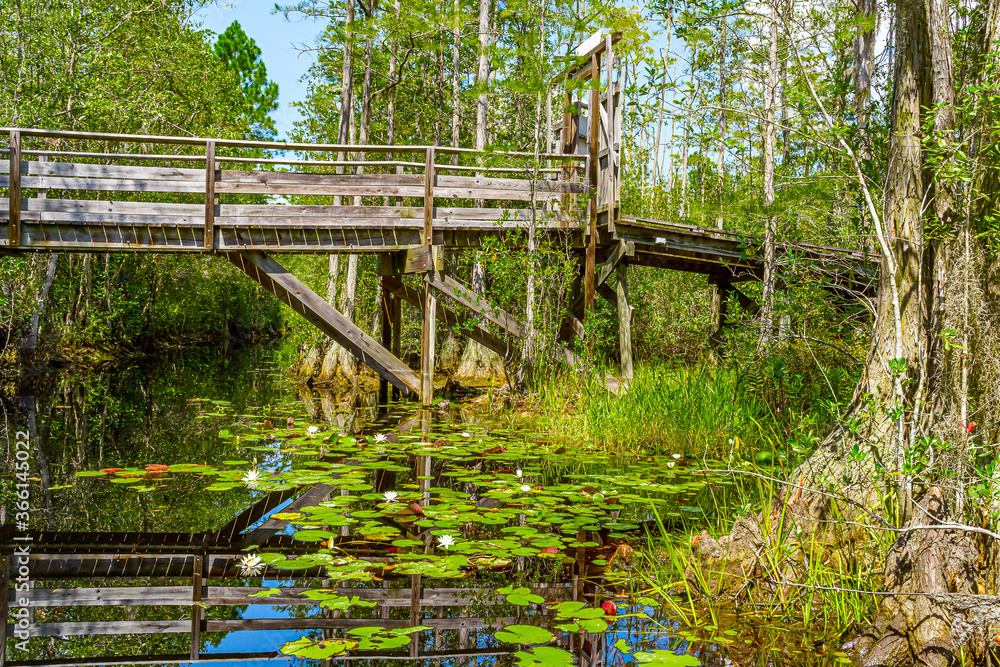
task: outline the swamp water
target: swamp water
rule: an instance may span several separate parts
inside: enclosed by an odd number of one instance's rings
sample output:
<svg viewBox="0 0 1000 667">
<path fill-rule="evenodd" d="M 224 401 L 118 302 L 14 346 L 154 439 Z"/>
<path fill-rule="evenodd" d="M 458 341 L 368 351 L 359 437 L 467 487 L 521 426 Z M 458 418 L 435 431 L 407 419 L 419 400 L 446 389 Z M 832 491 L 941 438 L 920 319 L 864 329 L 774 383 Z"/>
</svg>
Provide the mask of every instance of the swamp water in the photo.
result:
<svg viewBox="0 0 1000 667">
<path fill-rule="evenodd" d="M 303 394 L 286 382 L 271 352 L 250 346 L 224 357 L 211 350 L 191 350 L 135 368 L 37 380 L 4 401 L 8 436 L 3 493 L 15 497 L 18 450 L 28 451 L 28 525 L 7 500 L 0 549 L 10 573 L 6 665 L 257 664 L 317 665 L 328 659 L 363 664 L 516 665 L 536 666 L 793 664 L 830 665 L 847 660 L 829 642 L 793 627 L 776 627 L 749 614 L 714 614 L 678 596 L 678 574 L 658 560 L 664 525 L 679 536 L 700 525 L 724 492 L 724 481 L 705 472 L 704 463 L 669 454 L 643 458 L 612 457 L 582 443 L 552 442 L 524 427 L 492 423 L 468 406 L 420 412 L 409 402 L 379 408 L 371 395 Z M 26 574 L 17 559 L 28 549 Z"/>
</svg>

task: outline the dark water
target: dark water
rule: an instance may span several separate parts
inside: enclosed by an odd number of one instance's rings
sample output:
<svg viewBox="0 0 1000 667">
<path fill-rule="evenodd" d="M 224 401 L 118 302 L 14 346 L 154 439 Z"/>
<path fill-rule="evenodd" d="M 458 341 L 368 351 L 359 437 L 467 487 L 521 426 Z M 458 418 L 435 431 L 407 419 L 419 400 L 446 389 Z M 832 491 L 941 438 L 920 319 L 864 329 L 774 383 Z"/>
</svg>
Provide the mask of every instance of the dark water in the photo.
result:
<svg viewBox="0 0 1000 667">
<path fill-rule="evenodd" d="M 10 610 L 6 664 L 321 664 L 326 659 L 369 664 L 571 665 L 832 664 L 845 659 L 814 636 L 747 617 L 713 616 L 693 607 L 681 616 L 666 569 L 642 555 L 648 535 L 662 528 L 691 529 L 715 497 L 684 460 L 613 460 L 578 443 L 553 443 L 525 428 L 489 423 L 467 404 L 422 413 L 409 403 L 378 407 L 372 394 L 306 393 L 285 381 L 276 351 L 251 346 L 225 354 L 209 349 L 189 350 L 134 367 L 36 377 L 2 402 L 7 446 L 2 464 L 3 529 L 0 552 L 8 556 Z M 265 559 L 258 574 L 239 564 L 248 555 Z"/>
</svg>

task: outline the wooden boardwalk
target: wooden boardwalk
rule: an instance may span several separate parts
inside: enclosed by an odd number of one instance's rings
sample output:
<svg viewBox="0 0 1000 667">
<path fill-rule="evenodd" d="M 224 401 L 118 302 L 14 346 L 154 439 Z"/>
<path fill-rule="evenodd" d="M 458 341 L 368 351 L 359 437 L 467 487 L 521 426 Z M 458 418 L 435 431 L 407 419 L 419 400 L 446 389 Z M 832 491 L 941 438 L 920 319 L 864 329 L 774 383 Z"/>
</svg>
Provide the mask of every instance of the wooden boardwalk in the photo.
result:
<svg viewBox="0 0 1000 667">
<path fill-rule="evenodd" d="M 505 357 L 515 354 L 522 332 L 517 317 L 490 307 L 484 298 L 442 271 L 445 250 L 479 248 L 490 239 L 524 249 L 529 234 L 552 238 L 578 255 L 580 268 L 561 334 L 566 343 L 584 334 L 582 321 L 600 293 L 619 311 L 623 375 L 631 376 L 631 338 L 626 266 L 630 264 L 707 274 L 724 295 L 734 293 L 742 303 L 752 302 L 734 285 L 763 276 L 758 240 L 737 233 L 620 215 L 621 82 L 616 78 L 611 55 L 616 35 L 594 42 L 566 78 L 590 81 L 591 89 L 565 94 L 568 111 L 552 131 L 553 153 L 488 152 L 432 146 L 347 146 L 1 128 L 8 138 L 7 160 L 0 160 L 0 186 L 7 194 L 0 202 L 0 253 L 51 252 L 180 252 L 221 254 L 381 375 L 384 395 L 390 383 L 401 394 L 417 393 L 426 407 L 432 401 L 435 324 L 461 325 L 466 334 Z M 281 266 L 273 256 L 291 253 L 379 253 L 384 300 L 384 327 L 378 342 Z M 826 271 L 831 287 L 855 291 L 871 291 L 878 269 L 863 251 L 798 244 L 789 251 Z M 401 300 L 422 309 L 421 369 L 414 371 L 399 359 Z M 438 303 L 440 297 L 475 312 L 495 329 L 464 323 L 457 313 Z M 404 274 L 421 274 L 419 290 L 403 283 Z"/>
</svg>

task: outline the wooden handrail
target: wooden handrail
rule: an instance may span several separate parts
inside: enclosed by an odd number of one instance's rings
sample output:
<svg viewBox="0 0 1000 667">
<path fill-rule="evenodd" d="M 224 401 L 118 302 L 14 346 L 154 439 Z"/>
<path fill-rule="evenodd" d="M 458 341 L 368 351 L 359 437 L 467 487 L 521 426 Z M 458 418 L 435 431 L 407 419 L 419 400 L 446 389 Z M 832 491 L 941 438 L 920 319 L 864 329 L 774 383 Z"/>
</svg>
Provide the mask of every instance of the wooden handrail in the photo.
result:
<svg viewBox="0 0 1000 667">
<path fill-rule="evenodd" d="M 177 145 L 204 146 L 209 140 L 214 141 L 217 147 L 252 148 L 276 151 L 354 152 L 403 153 L 425 153 L 428 148 L 433 148 L 438 152 L 444 154 L 487 155 L 534 158 L 535 154 L 531 152 L 511 151 L 482 151 L 470 148 L 455 148 L 442 146 L 388 145 L 352 145 L 274 141 L 240 140 L 203 137 L 186 137 L 155 135 L 139 135 L 93 132 L 81 132 L 61 130 L 49 130 L 34 128 L 16 128 L 2 127 L 0 132 L 8 133 L 16 131 L 22 136 L 45 138 L 146 143 Z M 541 159 L 560 159 L 579 160 L 581 156 L 540 153 L 537 157 Z"/>
</svg>

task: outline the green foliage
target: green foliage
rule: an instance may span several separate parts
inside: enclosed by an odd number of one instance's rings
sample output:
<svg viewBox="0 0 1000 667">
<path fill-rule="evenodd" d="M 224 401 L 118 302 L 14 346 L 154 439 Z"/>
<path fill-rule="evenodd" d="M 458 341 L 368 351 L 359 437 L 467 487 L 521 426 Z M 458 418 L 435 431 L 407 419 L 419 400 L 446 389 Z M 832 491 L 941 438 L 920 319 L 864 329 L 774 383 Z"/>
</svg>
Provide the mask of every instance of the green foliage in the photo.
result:
<svg viewBox="0 0 1000 667">
<path fill-rule="evenodd" d="M 254 40 L 245 34 L 238 21 L 234 21 L 219 37 L 213 49 L 214 54 L 225 64 L 228 69 L 237 75 L 242 93 L 241 109 L 252 125 L 252 133 L 257 138 L 272 138 L 276 132 L 274 122 L 270 115 L 278 106 L 277 100 L 279 92 L 277 84 L 267 78 L 266 66 L 261 57 L 261 51 Z"/>
</svg>

